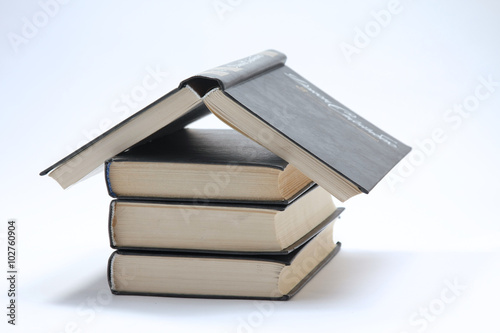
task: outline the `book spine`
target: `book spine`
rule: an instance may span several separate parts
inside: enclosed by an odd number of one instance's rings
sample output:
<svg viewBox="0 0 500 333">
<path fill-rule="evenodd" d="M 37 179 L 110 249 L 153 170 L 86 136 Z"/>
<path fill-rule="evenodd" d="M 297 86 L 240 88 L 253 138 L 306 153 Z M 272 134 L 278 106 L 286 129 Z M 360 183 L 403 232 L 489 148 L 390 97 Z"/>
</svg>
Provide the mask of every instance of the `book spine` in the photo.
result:
<svg viewBox="0 0 500 333">
<path fill-rule="evenodd" d="M 106 185 L 108 193 L 111 197 L 116 198 L 116 193 L 113 192 L 109 174 L 110 166 L 113 161 L 112 160 L 109 160 L 105 161 L 105 170 L 104 172 Z"/>
<path fill-rule="evenodd" d="M 114 257 L 117 255 L 117 251 L 114 251 L 110 256 L 108 260 L 107 271 L 107 279 L 108 285 L 112 293 L 115 294 L 116 292 L 114 289 L 113 282 L 113 278 L 112 274 L 113 266 L 112 268 Z"/>
<path fill-rule="evenodd" d="M 110 203 L 109 209 L 108 222 L 108 231 L 110 247 L 114 249 L 116 249 L 116 242 L 114 236 L 114 230 L 113 223 L 115 212 L 116 204 L 116 200 L 112 200 Z"/>
<path fill-rule="evenodd" d="M 180 87 L 189 86 L 202 97 L 209 91 L 214 88 L 227 89 L 251 78 L 268 71 L 274 68 L 283 66 L 286 61 L 286 55 L 276 50 L 267 50 L 242 59 L 237 60 L 201 73 L 181 82 Z"/>
</svg>

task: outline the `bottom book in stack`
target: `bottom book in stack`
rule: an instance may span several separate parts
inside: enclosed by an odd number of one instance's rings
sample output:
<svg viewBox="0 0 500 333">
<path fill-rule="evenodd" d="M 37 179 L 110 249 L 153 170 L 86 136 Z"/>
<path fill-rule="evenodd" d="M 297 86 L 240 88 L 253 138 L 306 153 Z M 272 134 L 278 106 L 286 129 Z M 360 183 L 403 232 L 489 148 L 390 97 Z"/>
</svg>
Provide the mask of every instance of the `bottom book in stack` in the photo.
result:
<svg viewBox="0 0 500 333">
<path fill-rule="evenodd" d="M 295 294 L 327 263 L 340 251 L 340 243 L 334 243 L 332 239 L 333 223 L 329 223 L 321 232 L 297 249 L 285 255 L 261 255 L 173 252 L 115 251 L 110 257 L 108 269 L 110 288 L 114 294 L 223 298 L 241 298 L 287 300 Z"/>
<path fill-rule="evenodd" d="M 333 241 L 333 224 L 344 208 L 336 208 L 327 192 L 316 185 L 286 206 L 218 203 L 200 205 L 184 202 L 114 200 L 110 207 L 110 245 L 117 250 L 110 257 L 108 267 L 108 281 L 113 294 L 222 298 L 241 298 L 287 300 L 309 281 L 316 273 L 338 253 L 341 244 Z"/>
</svg>

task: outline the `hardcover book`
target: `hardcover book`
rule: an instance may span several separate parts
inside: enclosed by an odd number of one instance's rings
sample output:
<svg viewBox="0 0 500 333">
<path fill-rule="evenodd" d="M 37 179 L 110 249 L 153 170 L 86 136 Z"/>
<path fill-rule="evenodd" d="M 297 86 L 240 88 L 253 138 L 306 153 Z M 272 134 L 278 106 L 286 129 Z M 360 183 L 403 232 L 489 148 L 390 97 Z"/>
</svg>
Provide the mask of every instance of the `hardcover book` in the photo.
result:
<svg viewBox="0 0 500 333">
<path fill-rule="evenodd" d="M 294 251 L 286 255 L 234 255 L 206 253 L 116 251 L 111 255 L 108 265 L 108 279 L 111 290 L 114 294 L 130 295 L 223 298 L 239 298 L 287 300 L 299 291 L 340 249 L 340 243 L 334 244 L 332 232 L 334 224 L 330 223 L 312 239 Z"/>
<path fill-rule="evenodd" d="M 181 82 L 180 86 L 79 149 L 43 171 L 41 175 L 48 174 L 66 188 L 84 177 L 105 161 L 136 144 L 157 135 L 175 131 L 211 112 L 233 128 L 239 131 L 293 165 L 305 175 L 342 201 L 362 192 L 367 193 L 410 151 L 409 147 L 369 122 L 327 94 L 284 64 L 287 56 L 275 50 L 268 50 L 208 71 Z"/>
<path fill-rule="evenodd" d="M 172 134 L 163 136 L 141 145 L 132 148 L 105 162 L 105 174 L 108 191 L 112 197 L 125 198 L 134 198 L 165 199 L 202 202 L 212 201 L 237 201 L 275 203 L 275 204 L 288 203 L 315 184 L 292 165 L 238 132 L 233 130 L 199 129 L 182 129 Z"/>
<path fill-rule="evenodd" d="M 262 205 L 220 203 L 200 204 L 181 202 L 118 200 L 112 201 L 110 206 L 109 227 L 110 243 L 112 248 L 143 250 L 160 250 L 227 252 L 238 253 L 244 252 L 259 253 L 289 253 L 309 239 L 327 224 L 338 217 L 344 208 L 335 208 L 330 194 L 320 187 L 316 185 L 289 205 Z"/>
</svg>

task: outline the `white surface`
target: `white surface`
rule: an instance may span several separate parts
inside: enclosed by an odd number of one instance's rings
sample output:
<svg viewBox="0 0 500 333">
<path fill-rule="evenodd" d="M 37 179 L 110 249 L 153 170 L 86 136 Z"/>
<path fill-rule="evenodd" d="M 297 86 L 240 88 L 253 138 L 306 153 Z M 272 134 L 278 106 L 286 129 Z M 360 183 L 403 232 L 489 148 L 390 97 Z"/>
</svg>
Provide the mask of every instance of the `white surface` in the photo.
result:
<svg viewBox="0 0 500 333">
<path fill-rule="evenodd" d="M 72 1 L 51 9 L 53 16 L 44 15 L 39 1 L 2 1 L 0 5 L 0 106 L 2 154 L 0 204 L 0 244 L 4 251 L 8 218 L 18 219 L 19 267 L 18 326 L 8 326 L 3 305 L 1 332 L 67 332 L 146 331 L 272 332 L 285 327 L 291 332 L 323 330 L 341 332 L 500 332 L 498 316 L 500 240 L 497 190 L 500 186 L 499 131 L 500 85 L 482 89 L 480 78 L 500 81 L 499 3 L 494 1 L 400 1 L 395 11 L 391 1 L 245 1 L 241 0 L 173 1 Z M 411 170 L 395 171 L 388 177 L 402 176 L 394 186 L 384 179 L 371 194 L 356 197 L 343 204 L 347 209 L 336 227 L 336 238 L 344 243 L 341 253 L 290 302 L 266 302 L 110 296 L 105 275 L 108 254 L 107 219 L 109 200 L 101 174 L 64 191 L 52 180 L 37 173 L 121 119 L 176 87 L 179 82 L 190 75 L 272 47 L 289 55 L 287 64 L 344 104 L 414 148 Z M 348 60 L 340 49 L 343 43 L 354 44 L 357 29 L 371 28 L 372 37 Z M 474 102 L 475 92 L 482 98 L 476 108 L 465 117 L 449 113 L 456 103 Z M 25 30 L 26 42 L 16 46 L 9 41 L 15 33 L 20 39 L 26 21 L 43 25 L 36 31 Z M 384 26 L 376 25 L 372 12 L 390 8 L 394 13 Z M 441 141 L 424 153 L 417 143 L 430 139 L 436 130 Z M 224 126 L 211 116 L 194 125 L 207 128 Z M 126 106 L 123 95 L 146 93 L 132 106 Z M 7 304 L 7 282 L 1 283 L 2 304 Z M 226 11 L 218 15 L 214 5 L 225 5 Z M 147 76 L 158 72 L 155 81 Z M 465 286 L 464 291 L 449 285 Z"/>
</svg>

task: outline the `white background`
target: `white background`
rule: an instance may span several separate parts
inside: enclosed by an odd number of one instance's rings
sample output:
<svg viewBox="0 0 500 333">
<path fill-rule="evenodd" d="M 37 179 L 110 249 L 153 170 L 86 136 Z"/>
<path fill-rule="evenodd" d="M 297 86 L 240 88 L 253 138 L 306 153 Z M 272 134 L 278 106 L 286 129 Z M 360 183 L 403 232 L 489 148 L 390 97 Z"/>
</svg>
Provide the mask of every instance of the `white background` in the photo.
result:
<svg viewBox="0 0 500 333">
<path fill-rule="evenodd" d="M 8 218 L 17 218 L 19 263 L 17 327 L 6 324 L 7 280 L 1 282 L 1 332 L 104 332 L 108 331 L 243 332 L 303 331 L 348 332 L 499 332 L 500 233 L 497 190 L 500 185 L 499 128 L 500 84 L 500 4 L 495 1 L 408 0 L 392 1 L 264 1 L 224 0 L 184 1 L 72 1 L 54 6 L 54 0 L 28 1 L 0 1 L 0 124 L 1 128 L 0 249 L 4 254 Z M 336 224 L 336 238 L 344 243 L 341 253 L 289 302 L 268 302 L 111 296 L 106 283 L 106 263 L 110 252 L 107 235 L 108 196 L 101 173 L 64 191 L 52 179 L 37 174 L 96 135 L 176 87 L 187 76 L 270 48 L 287 53 L 288 65 L 335 98 L 413 148 L 412 154 L 370 193 L 347 201 L 342 219 Z M 215 118 L 209 116 L 194 126 L 223 127 Z M 136 93 L 133 107 L 124 105 L 123 97 Z M 1 266 L 6 270 L 6 254 L 1 255 Z M 481 79 L 494 82 L 486 88 Z M 156 71 L 156 82 L 147 76 Z M 462 116 L 452 110 L 463 108 Z M 438 132 L 439 140 L 429 143 Z"/>
</svg>

